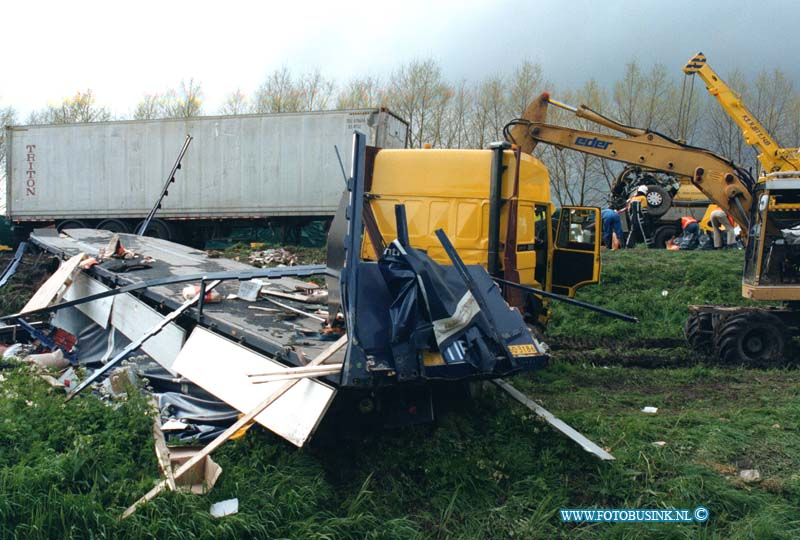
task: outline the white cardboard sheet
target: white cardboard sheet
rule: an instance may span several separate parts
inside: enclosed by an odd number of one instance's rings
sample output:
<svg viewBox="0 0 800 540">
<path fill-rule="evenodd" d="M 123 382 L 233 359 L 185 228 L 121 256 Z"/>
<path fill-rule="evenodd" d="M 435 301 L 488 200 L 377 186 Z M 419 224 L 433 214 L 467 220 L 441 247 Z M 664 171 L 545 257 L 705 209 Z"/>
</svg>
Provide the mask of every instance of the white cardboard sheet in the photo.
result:
<svg viewBox="0 0 800 540">
<path fill-rule="evenodd" d="M 268 373 L 271 369 L 287 367 L 281 364 L 201 327 L 196 327 L 185 344 L 173 366 L 176 371 L 215 396 L 243 413 L 248 413 L 283 385 L 285 381 L 262 384 L 252 384 L 248 374 Z M 258 423 L 299 447 L 307 441 L 325 413 L 335 393 L 334 389 L 316 380 L 302 379 L 255 418 Z"/>
</svg>

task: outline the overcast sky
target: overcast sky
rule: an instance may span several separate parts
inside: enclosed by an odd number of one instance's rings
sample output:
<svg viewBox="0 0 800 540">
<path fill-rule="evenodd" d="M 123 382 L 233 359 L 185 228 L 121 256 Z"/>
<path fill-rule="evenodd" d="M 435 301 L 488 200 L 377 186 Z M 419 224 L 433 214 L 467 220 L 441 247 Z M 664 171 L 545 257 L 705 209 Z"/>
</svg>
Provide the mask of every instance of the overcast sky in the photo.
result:
<svg viewBox="0 0 800 540">
<path fill-rule="evenodd" d="M 79 90 L 92 89 L 100 102 L 118 115 L 128 114 L 145 93 L 161 92 L 192 76 L 202 84 L 206 114 L 215 113 L 226 95 L 239 86 L 249 96 L 270 71 L 285 65 L 297 74 L 319 68 L 325 76 L 341 82 L 366 73 L 387 77 L 396 66 L 413 59 L 437 59 L 449 80 L 477 80 L 489 75 L 509 72 L 525 58 L 543 65 L 546 77 L 558 88 L 576 87 L 592 77 L 607 85 L 621 76 L 625 63 L 635 58 L 645 66 L 660 60 L 675 74 L 696 51 L 704 51 L 715 70 L 724 75 L 737 66 L 752 76 L 762 69 L 781 68 L 800 88 L 800 34 L 797 27 L 798 0 L 701 0 L 433 1 L 274 1 L 251 2 L 221 1 L 51 2 L 6 0 L 0 8 L 4 55 L 0 78 L 0 106 L 14 105 L 23 121 L 29 111 L 57 103 Z"/>
</svg>

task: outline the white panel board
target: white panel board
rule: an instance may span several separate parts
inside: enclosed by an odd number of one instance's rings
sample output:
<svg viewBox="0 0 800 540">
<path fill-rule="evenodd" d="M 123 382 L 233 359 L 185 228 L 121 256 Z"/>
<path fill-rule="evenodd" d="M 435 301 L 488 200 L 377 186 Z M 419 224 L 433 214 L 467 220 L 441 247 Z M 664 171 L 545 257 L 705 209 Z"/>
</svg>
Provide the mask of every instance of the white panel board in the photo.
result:
<svg viewBox="0 0 800 540">
<path fill-rule="evenodd" d="M 130 294 L 126 293 L 75 306 L 82 312 L 104 328 L 108 328 L 109 323 L 132 341 L 140 337 L 155 326 L 163 319 L 162 315 Z M 186 339 L 186 333 L 182 328 L 174 323 L 170 323 L 162 331 L 145 342 L 141 349 L 167 370 L 176 375 L 172 366 Z M 71 300 L 110 290 L 107 286 L 79 272 L 64 298 Z"/>
<path fill-rule="evenodd" d="M 162 315 L 130 294 L 126 293 L 115 297 L 111 319 L 111 324 L 126 336 L 133 341 L 154 327 L 163 319 Z M 167 370 L 175 374 L 173 365 L 185 341 L 185 331 L 175 323 L 170 323 L 160 332 L 146 341 L 140 348 Z"/>
<path fill-rule="evenodd" d="M 84 274 L 80 271 L 75 277 L 72 284 L 67 290 L 64 296 L 64 300 L 70 301 L 107 291 L 109 288 Z M 82 304 L 76 306 L 77 309 L 86 315 L 103 328 L 107 330 L 113 305 L 114 297 L 105 298 Z"/>
<path fill-rule="evenodd" d="M 283 385 L 285 381 L 263 384 L 252 384 L 248 375 L 262 373 L 285 366 L 201 327 L 197 327 L 186 342 L 173 366 L 176 371 L 215 396 L 243 413 L 248 413 Z M 304 378 L 255 418 L 258 423 L 299 447 L 306 442 L 325 413 L 335 393 L 334 389 L 318 381 Z"/>
</svg>

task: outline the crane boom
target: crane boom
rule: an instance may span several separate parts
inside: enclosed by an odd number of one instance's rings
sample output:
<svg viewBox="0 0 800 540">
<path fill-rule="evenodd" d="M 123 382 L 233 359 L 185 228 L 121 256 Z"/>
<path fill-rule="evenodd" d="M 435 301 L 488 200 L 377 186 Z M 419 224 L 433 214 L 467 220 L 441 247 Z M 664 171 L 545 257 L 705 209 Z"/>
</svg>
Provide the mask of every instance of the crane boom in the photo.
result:
<svg viewBox="0 0 800 540">
<path fill-rule="evenodd" d="M 752 180 L 741 171 L 733 162 L 706 149 L 690 146 L 653 131 L 626 126 L 606 117 L 584 105 L 572 107 L 551 99 L 548 93 L 544 93 L 532 102 L 521 119 L 513 121 L 505 130 L 510 141 L 516 143 L 526 152 L 532 152 L 538 142 L 542 142 L 556 146 L 688 178 L 708 197 L 717 204 L 739 224 L 744 231 L 748 230 L 749 210 L 752 204 Z M 568 110 L 581 117 L 627 135 L 626 137 L 564 127 L 545 123 L 547 104 L 552 104 Z"/>
<path fill-rule="evenodd" d="M 756 147 L 759 153 L 758 159 L 766 172 L 774 172 L 800 169 L 800 160 L 796 149 L 789 149 L 781 148 L 768 132 L 747 108 L 739 97 L 713 70 L 707 63 L 705 55 L 698 53 L 684 66 L 683 71 L 688 75 L 697 74 L 704 82 L 709 93 L 717 99 L 723 109 L 742 131 L 745 141 L 750 145 Z"/>
</svg>

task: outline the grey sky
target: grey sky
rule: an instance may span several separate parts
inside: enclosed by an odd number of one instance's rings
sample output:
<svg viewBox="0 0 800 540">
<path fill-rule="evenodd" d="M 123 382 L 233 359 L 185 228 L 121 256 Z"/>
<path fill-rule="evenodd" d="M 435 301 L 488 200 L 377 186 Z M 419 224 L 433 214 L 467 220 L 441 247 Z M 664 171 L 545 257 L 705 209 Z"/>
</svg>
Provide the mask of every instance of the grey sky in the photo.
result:
<svg viewBox="0 0 800 540">
<path fill-rule="evenodd" d="M 0 73 L 0 106 L 13 105 L 24 116 L 31 110 L 55 103 L 81 89 L 92 88 L 101 103 L 119 114 L 129 113 L 144 93 L 160 92 L 192 76 L 203 84 L 206 113 L 215 113 L 227 93 L 239 87 L 250 95 L 269 72 L 286 64 L 296 74 L 316 68 L 341 83 L 353 76 L 370 73 L 386 78 L 397 65 L 418 58 L 433 58 L 441 64 L 449 80 L 477 80 L 489 75 L 508 73 L 525 58 L 540 63 L 556 90 L 576 86 L 593 77 L 606 86 L 621 76 L 625 63 L 635 58 L 645 66 L 660 60 L 677 77 L 684 62 L 700 49 L 708 56 L 710 64 L 723 76 L 736 66 L 752 77 L 762 69 L 781 68 L 800 88 L 800 38 L 794 26 L 798 2 L 789 0 L 746 2 L 717 0 L 627 1 L 487 1 L 323 2 L 178 2 L 144 0 L 136 3 L 88 2 L 14 2 L 3 5 L 4 68 Z"/>
</svg>

